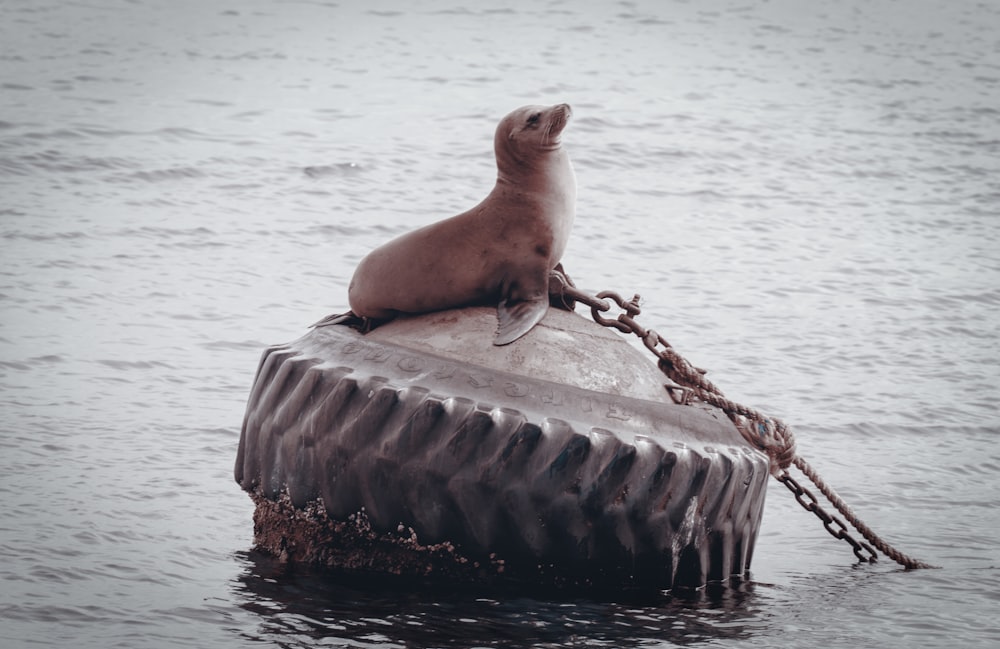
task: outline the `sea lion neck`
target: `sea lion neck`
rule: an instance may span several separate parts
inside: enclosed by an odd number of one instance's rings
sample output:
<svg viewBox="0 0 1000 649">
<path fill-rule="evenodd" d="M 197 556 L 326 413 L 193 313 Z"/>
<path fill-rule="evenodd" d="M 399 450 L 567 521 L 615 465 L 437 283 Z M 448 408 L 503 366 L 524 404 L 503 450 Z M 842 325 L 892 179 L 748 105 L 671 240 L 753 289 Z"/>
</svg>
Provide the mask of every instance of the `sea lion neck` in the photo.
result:
<svg viewBox="0 0 1000 649">
<path fill-rule="evenodd" d="M 553 145 L 534 147 L 525 154 L 508 149 L 496 151 L 497 175 L 497 182 L 524 184 L 532 184 L 536 181 L 544 183 L 546 177 L 563 173 L 565 168 L 569 163 L 568 155 L 559 142 Z"/>
</svg>

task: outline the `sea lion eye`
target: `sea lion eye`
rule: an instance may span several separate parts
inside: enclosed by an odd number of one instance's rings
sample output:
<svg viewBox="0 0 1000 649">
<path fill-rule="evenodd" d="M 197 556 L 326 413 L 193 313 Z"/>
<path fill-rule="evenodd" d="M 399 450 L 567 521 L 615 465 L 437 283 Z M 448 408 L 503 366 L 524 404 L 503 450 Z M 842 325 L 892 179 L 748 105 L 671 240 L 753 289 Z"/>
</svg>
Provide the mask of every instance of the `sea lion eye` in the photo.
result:
<svg viewBox="0 0 1000 649">
<path fill-rule="evenodd" d="M 536 112 L 530 116 L 527 120 L 527 125 L 533 125 L 537 123 L 541 116 L 541 112 Z"/>
</svg>

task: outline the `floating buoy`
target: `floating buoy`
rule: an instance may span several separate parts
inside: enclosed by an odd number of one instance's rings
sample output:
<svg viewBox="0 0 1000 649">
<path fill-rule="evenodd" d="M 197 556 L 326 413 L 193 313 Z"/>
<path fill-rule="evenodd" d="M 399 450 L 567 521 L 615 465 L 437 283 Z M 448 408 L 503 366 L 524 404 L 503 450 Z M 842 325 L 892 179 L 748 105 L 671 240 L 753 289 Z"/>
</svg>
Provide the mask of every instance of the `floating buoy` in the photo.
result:
<svg viewBox="0 0 1000 649">
<path fill-rule="evenodd" d="M 496 310 L 470 307 L 396 319 L 364 335 L 347 326 L 319 326 L 291 344 L 270 347 L 263 354 L 249 399 L 235 467 L 235 479 L 254 501 L 255 544 L 259 549 L 291 561 L 317 563 L 351 573 L 400 575 L 476 584 L 515 584 L 620 590 L 664 590 L 747 576 L 762 515 L 769 469 L 768 457 L 748 444 L 725 413 L 699 402 L 675 403 L 658 368 L 620 336 L 573 312 L 551 309 L 539 325 L 511 345 L 495 347 Z"/>
</svg>

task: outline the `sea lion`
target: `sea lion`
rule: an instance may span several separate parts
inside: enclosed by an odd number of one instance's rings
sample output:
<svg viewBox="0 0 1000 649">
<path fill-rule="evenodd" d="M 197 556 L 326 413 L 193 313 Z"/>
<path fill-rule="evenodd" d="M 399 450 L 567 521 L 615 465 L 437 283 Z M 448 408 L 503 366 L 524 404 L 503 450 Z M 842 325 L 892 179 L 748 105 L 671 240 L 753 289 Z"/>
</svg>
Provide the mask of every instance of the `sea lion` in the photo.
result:
<svg viewBox="0 0 1000 649">
<path fill-rule="evenodd" d="M 401 313 L 416 314 L 475 304 L 497 303 L 499 327 L 493 344 L 506 345 L 528 332 L 547 313 L 549 274 L 561 260 L 575 215 L 576 182 L 568 154 L 561 146 L 561 134 L 573 112 L 568 104 L 520 107 L 502 118 L 493 138 L 498 173 L 496 183 L 487 197 L 470 210 L 403 235 L 371 251 L 359 264 L 350 283 L 348 298 L 353 314 L 374 320 L 391 318 Z"/>
</svg>

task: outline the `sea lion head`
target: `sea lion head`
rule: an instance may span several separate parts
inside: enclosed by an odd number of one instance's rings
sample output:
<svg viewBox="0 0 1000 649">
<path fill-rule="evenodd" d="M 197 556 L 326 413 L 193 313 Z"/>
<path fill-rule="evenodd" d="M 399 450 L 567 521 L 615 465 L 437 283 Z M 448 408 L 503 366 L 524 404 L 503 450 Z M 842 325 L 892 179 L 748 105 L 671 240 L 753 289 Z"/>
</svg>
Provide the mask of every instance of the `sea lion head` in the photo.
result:
<svg viewBox="0 0 1000 649">
<path fill-rule="evenodd" d="M 498 162 L 503 158 L 511 158 L 519 163 L 524 164 L 536 159 L 539 153 L 558 150 L 561 145 L 561 134 L 572 114 L 572 109 L 567 103 L 550 106 L 528 105 L 514 110 L 501 120 L 496 130 L 494 141 Z"/>
</svg>

